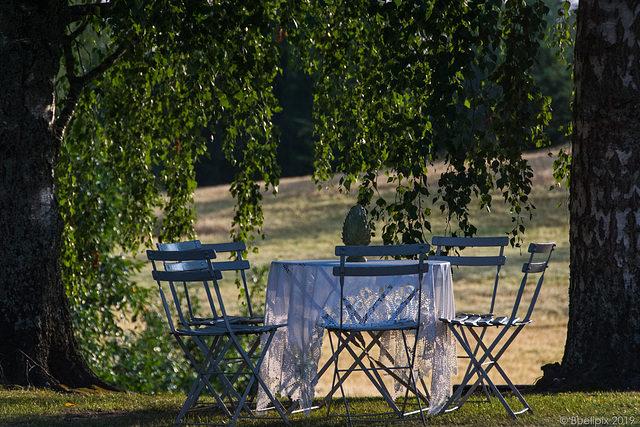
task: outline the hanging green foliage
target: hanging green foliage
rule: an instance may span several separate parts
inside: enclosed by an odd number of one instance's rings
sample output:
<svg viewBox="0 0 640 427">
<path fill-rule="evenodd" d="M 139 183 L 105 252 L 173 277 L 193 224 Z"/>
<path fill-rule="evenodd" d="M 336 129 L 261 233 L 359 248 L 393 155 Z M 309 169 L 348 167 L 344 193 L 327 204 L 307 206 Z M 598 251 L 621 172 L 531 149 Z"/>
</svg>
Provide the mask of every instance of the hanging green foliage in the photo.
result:
<svg viewBox="0 0 640 427">
<path fill-rule="evenodd" d="M 340 183 L 348 192 L 357 182 L 359 203 L 369 207 L 373 220 L 383 220 L 382 236 L 386 243 L 425 241 L 430 230 L 429 218 L 431 202 L 450 218 L 452 232 L 473 235 L 477 230 L 468 220 L 473 197 L 479 197 L 480 207 L 491 207 L 493 190 L 498 190 L 511 208 L 515 225 L 510 233 L 514 241 L 523 231 L 522 221 L 533 208 L 528 199 L 532 173 L 521 152 L 548 144 L 543 129 L 550 119 L 549 99 L 542 96 L 530 74 L 545 34 L 548 9 L 542 1 L 461 1 L 337 1 L 313 2 L 302 19 L 283 15 L 290 41 L 299 47 L 308 69 L 316 75 L 314 109 L 317 122 L 316 173 L 317 180 L 327 180 L 337 173 L 345 173 Z M 378 183 L 381 178 L 396 185 L 395 199 L 387 200 L 378 193 Z M 443 170 L 432 183 L 427 177 L 437 162 L 444 162 Z"/>
<path fill-rule="evenodd" d="M 473 235 L 477 230 L 468 217 L 476 199 L 480 208 L 490 208 L 496 190 L 512 210 L 514 225 L 510 233 L 515 244 L 533 207 L 528 199 L 532 173 L 521 152 L 548 143 L 543 129 L 550 119 L 549 101 L 539 90 L 530 74 L 545 34 L 547 8 L 542 0 L 321 1 L 239 0 L 210 0 L 152 1 L 124 0 L 88 5 L 81 1 L 71 2 L 64 59 L 57 84 L 61 116 L 70 118 L 56 170 L 58 196 L 66 226 L 62 266 L 81 343 L 93 366 L 114 367 L 114 348 L 129 348 L 149 342 L 144 331 L 135 337 L 122 329 L 122 320 L 143 322 L 152 330 L 157 327 L 147 293 L 129 280 L 142 266 L 134 256 L 154 240 L 171 241 L 193 237 L 195 176 L 193 163 L 205 153 L 204 133 L 219 139 L 223 151 L 210 156 L 224 156 L 236 171 L 230 191 L 236 201 L 232 236 L 245 241 L 262 235 L 263 215 L 261 205 L 263 190 L 276 190 L 280 168 L 276 160 L 279 136 L 272 117 L 280 110 L 272 86 L 287 42 L 287 56 L 314 77 L 315 177 L 320 182 L 341 173 L 340 188 L 358 193 L 358 204 L 366 207 L 373 221 L 382 220 L 381 235 L 386 243 L 426 241 L 432 205 L 447 214 L 452 234 Z M 396 190 L 392 199 L 383 197 L 378 190 L 380 179 L 392 183 Z M 123 371 L 105 367 L 114 382 Z M 139 362 L 124 358 L 124 365 L 141 370 Z M 435 165 L 440 165 L 435 179 L 430 177 Z M 176 381 L 168 381 L 166 388 L 175 388 Z"/>
</svg>

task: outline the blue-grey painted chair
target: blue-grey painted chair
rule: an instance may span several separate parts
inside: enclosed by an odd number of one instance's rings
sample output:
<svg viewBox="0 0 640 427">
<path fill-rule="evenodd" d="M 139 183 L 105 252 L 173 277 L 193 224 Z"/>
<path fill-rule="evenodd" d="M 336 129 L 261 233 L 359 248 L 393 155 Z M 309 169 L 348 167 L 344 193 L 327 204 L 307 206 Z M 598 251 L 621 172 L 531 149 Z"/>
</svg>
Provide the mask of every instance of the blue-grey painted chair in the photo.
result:
<svg viewBox="0 0 640 427">
<path fill-rule="evenodd" d="M 289 421 L 281 404 L 267 388 L 259 372 L 261 363 L 277 329 L 284 325 L 261 325 L 234 323 L 227 313 L 218 282 L 222 277 L 221 271 L 215 269 L 212 260 L 216 255 L 212 249 L 186 249 L 182 246 L 181 250 L 157 251 L 146 251 L 153 268 L 152 275 L 157 282 L 170 333 L 174 336 L 189 361 L 197 376 L 173 425 L 194 423 L 184 421 L 186 414 L 202 407 L 216 407 L 230 419 L 228 425 L 234 426 L 239 418 L 276 419 L 288 425 Z M 198 316 L 195 304 L 186 302 L 186 296 L 195 292 L 196 288 L 204 289 L 208 297 L 205 303 L 209 311 L 217 314 L 217 322 L 199 322 L 206 316 Z M 255 409 L 255 385 L 261 387 L 277 413 L 277 417 Z M 206 389 L 214 401 L 207 403 L 200 397 Z"/>
<path fill-rule="evenodd" d="M 543 278 L 556 243 L 531 243 L 528 249 L 530 259 L 522 266 L 523 277 L 516 293 L 511 295 L 513 303 L 511 313 L 500 316 L 493 313 L 477 314 L 461 313 L 450 319 L 441 318 L 456 338 L 471 361 L 471 367 L 467 372 L 462 381 L 441 411 L 442 413 L 460 408 L 480 385 L 485 385 L 496 396 L 511 417 L 516 419 L 519 414 L 532 410 L 518 389 L 509 378 L 499 362 L 501 357 L 525 326 L 532 322 L 532 314 L 543 283 Z M 494 368 L 521 404 L 522 409 L 515 411 L 508 404 L 488 374 Z M 497 328 L 497 335 L 492 339 L 488 339 L 484 332 L 490 328 Z"/>
<path fill-rule="evenodd" d="M 340 304 L 339 319 L 324 326 L 330 337 L 334 367 L 333 386 L 326 400 L 328 404 L 327 416 L 342 416 L 331 413 L 331 395 L 340 388 L 349 425 L 355 421 L 380 421 L 420 419 L 425 423 L 423 411 L 428 405 L 427 397 L 419 392 L 413 368 L 416 353 L 417 335 L 421 322 L 419 309 L 414 318 L 388 321 L 377 321 L 376 311 L 386 305 L 393 305 L 397 313 L 391 317 L 398 316 L 407 304 L 416 304 L 420 308 L 422 296 L 421 280 L 429 268 L 424 258 L 429 251 L 429 244 L 358 246 L 337 246 L 335 254 L 340 257 L 340 264 L 332 270 L 334 275 L 340 279 Z M 354 415 L 347 401 L 343 385 L 350 375 L 355 371 L 363 372 L 389 406 L 389 411 Z M 366 301 L 350 299 L 347 291 L 354 277 L 366 277 L 385 278 L 389 276 L 407 276 L 402 292 L 403 300 L 390 301 L 392 290 L 387 286 L 380 286 L 378 295 L 374 293 Z M 401 332 L 405 353 L 403 359 L 407 363 L 385 366 L 371 351 L 376 347 L 380 347 L 382 333 L 396 331 Z M 381 373 L 389 375 L 406 386 L 404 396 L 397 402 L 381 378 Z M 413 261 L 397 262 L 391 260 L 384 265 L 372 262 L 346 262 L 348 257 L 414 257 Z M 346 369 L 339 365 L 343 355 L 354 362 Z M 408 411 L 409 405 L 418 410 Z"/>
<path fill-rule="evenodd" d="M 508 236 L 492 237 L 465 237 L 433 236 L 431 245 L 435 247 L 435 255 L 429 255 L 429 260 L 447 261 L 451 264 L 454 281 L 454 294 L 461 291 L 456 285 L 456 276 L 462 272 L 459 267 L 464 268 L 467 272 L 482 273 L 490 277 L 485 286 L 492 286 L 491 299 L 487 301 L 487 305 L 482 308 L 483 314 L 489 314 L 494 313 L 501 270 L 507 261 L 504 252 L 505 248 L 509 243 Z M 483 383 L 483 388 L 486 398 L 490 399 L 489 391 Z M 471 370 L 472 365 L 469 360 L 466 367 L 466 374 Z M 459 359 L 468 359 L 467 353 L 458 355 Z M 480 349 L 477 345 L 474 354 Z M 482 294 L 486 293 L 483 288 Z"/>
</svg>

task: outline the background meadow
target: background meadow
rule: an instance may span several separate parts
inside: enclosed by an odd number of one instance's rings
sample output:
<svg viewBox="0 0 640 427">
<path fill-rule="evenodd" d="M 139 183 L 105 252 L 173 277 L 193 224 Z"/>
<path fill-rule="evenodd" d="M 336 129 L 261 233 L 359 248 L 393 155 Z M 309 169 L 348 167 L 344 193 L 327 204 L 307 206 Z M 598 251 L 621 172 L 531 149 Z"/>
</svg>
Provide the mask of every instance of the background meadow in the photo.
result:
<svg viewBox="0 0 640 427">
<path fill-rule="evenodd" d="M 569 240 L 568 189 L 556 183 L 553 177 L 553 157 L 546 149 L 525 154 L 534 171 L 534 187 L 530 198 L 535 207 L 533 218 L 524 222 L 526 230 L 522 237 L 521 247 L 509 247 L 506 252 L 507 264 L 501 273 L 501 286 L 512 287 L 520 285 L 522 263 L 526 260 L 526 248 L 529 243 L 553 241 L 557 244 L 534 315 L 534 323 L 526 328 L 502 358 L 502 363 L 515 384 L 532 384 L 542 375 L 541 366 L 561 361 L 565 343 L 568 310 L 569 262 Z M 265 283 L 271 261 L 294 259 L 334 259 L 334 246 L 341 244 L 342 225 L 349 208 L 356 202 L 356 195 L 347 195 L 330 183 L 321 183 L 322 190 L 309 176 L 281 179 L 277 196 L 268 191 L 264 195 L 264 238 L 257 237 L 251 244 L 258 252 L 249 252 L 248 257 L 254 269 L 254 279 Z M 196 235 L 204 243 L 229 241 L 234 202 L 228 191 L 228 185 L 198 188 L 195 194 L 197 216 Z M 467 271 L 463 268 L 453 269 L 456 311 L 475 310 L 489 295 L 493 271 Z M 491 211 L 477 208 L 472 214 L 472 220 L 478 228 L 478 236 L 500 236 L 512 229 L 512 218 L 499 193 L 495 193 Z M 443 235 L 448 229 L 448 224 L 435 206 L 432 210 L 431 223 L 433 235 Z M 237 293 L 232 279 L 224 287 L 231 301 Z M 349 389 L 353 395 L 367 394 L 369 390 L 359 387 Z M 143 271 L 138 280 L 151 284 L 148 271 Z M 504 300 L 495 312 L 504 313 L 510 306 Z M 318 392 L 325 391 L 329 375 L 320 381 Z M 379 226 L 371 244 L 381 243 Z M 394 191 L 390 186 L 380 185 L 382 193 Z M 436 166 L 434 173 L 434 184 L 440 171 Z M 253 299 L 262 304 L 261 295 L 256 295 Z M 329 347 L 326 339 L 324 349 Z"/>
</svg>

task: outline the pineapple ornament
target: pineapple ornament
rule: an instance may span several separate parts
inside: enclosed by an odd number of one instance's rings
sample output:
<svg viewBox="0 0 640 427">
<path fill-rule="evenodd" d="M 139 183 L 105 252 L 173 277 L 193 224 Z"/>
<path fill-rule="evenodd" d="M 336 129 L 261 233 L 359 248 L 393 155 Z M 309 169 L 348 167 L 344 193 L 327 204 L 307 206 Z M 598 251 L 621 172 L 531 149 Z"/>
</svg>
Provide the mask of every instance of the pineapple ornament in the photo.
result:
<svg viewBox="0 0 640 427">
<path fill-rule="evenodd" d="M 367 211 L 362 205 L 358 204 L 350 208 L 343 225 L 342 239 L 345 245 L 356 245 L 365 246 L 369 244 L 371 240 L 371 231 L 367 217 Z M 362 262 L 366 261 L 366 258 L 362 257 L 348 257 L 346 261 L 349 262 Z"/>
</svg>

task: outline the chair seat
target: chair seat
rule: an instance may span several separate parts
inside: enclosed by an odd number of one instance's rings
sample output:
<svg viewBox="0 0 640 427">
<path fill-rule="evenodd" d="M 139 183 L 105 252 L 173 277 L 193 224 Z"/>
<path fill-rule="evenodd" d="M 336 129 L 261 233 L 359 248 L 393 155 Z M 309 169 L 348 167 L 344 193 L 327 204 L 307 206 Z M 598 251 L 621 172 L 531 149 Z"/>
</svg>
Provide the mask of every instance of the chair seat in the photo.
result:
<svg viewBox="0 0 640 427">
<path fill-rule="evenodd" d="M 233 324 L 259 324 L 264 323 L 264 316 L 255 316 L 251 317 L 241 316 L 228 316 L 228 320 Z M 211 326 L 216 325 L 223 322 L 222 318 L 213 319 L 213 318 L 197 318 L 192 318 L 189 324 L 193 326 Z"/>
<path fill-rule="evenodd" d="M 363 332 L 384 331 L 399 330 L 418 329 L 419 323 L 412 320 L 407 321 L 399 322 L 389 324 L 360 325 L 357 324 L 353 325 L 329 325 L 325 328 L 330 331 L 344 331 L 355 332 L 359 331 Z"/>
<path fill-rule="evenodd" d="M 211 326 L 209 327 L 201 328 L 192 330 L 179 328 L 176 328 L 175 332 L 173 332 L 174 335 L 185 336 L 221 336 L 229 334 L 224 327 Z"/>
<path fill-rule="evenodd" d="M 236 335 L 251 334 L 263 333 L 275 331 L 279 328 L 286 326 L 286 324 L 264 325 L 255 325 L 235 324 L 231 324 L 231 329 Z"/>
<path fill-rule="evenodd" d="M 176 329 L 176 333 L 179 335 L 188 336 L 220 336 L 228 334 L 229 332 L 224 323 L 221 322 L 215 325 L 206 326 L 191 330 L 187 329 Z M 255 325 L 231 324 L 231 330 L 235 335 L 253 334 L 257 334 L 274 331 L 281 327 L 287 326 L 283 324 L 273 325 Z"/>
<path fill-rule="evenodd" d="M 439 320 L 446 323 L 457 325 L 473 327 L 500 326 L 505 326 L 509 324 L 510 320 L 508 316 L 501 316 L 497 317 L 493 314 L 473 314 L 459 313 L 454 319 L 440 318 Z M 519 316 L 510 321 L 512 326 L 518 326 L 530 323 L 532 320 L 521 322 Z"/>
</svg>

